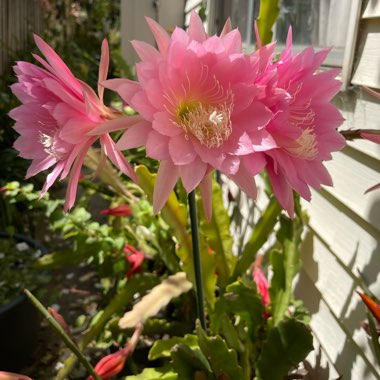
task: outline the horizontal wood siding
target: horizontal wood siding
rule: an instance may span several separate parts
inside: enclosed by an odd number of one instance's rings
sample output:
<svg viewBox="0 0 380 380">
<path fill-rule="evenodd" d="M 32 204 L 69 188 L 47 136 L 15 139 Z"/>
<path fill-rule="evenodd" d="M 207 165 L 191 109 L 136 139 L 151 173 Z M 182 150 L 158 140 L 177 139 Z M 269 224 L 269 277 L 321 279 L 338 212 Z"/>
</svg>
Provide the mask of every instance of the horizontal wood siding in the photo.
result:
<svg viewBox="0 0 380 380">
<path fill-rule="evenodd" d="M 376 18 L 361 19 L 359 26 L 359 32 L 358 49 L 356 53 L 356 59 L 352 81 L 353 84 L 359 85 L 363 85 L 380 89 L 380 17 L 374 17 Z"/>
<path fill-rule="evenodd" d="M 345 379 L 371 380 L 380 378 L 380 370 L 372 348 L 371 342 L 359 322 L 366 319 L 366 313 L 362 302 L 355 291 L 360 289 L 362 275 L 372 291 L 380 297 L 380 191 L 364 194 L 367 189 L 380 181 L 380 146 L 367 141 L 353 141 L 341 152 L 334 154 L 334 160 L 325 163 L 334 181 L 334 188 L 326 187 L 320 192 L 313 191 L 312 203 L 302 202 L 310 217 L 310 233 L 302 249 L 303 267 L 296 286 L 296 293 L 310 310 L 312 315 L 311 327 L 328 360 L 325 365 L 325 370 L 333 368 Z M 359 88 L 337 95 L 335 102 L 346 119 L 342 129 L 359 128 L 380 129 L 380 102 L 364 92 Z M 311 356 L 314 360 L 318 352 L 314 352 Z M 335 377 L 325 377 L 330 380 Z"/>
</svg>

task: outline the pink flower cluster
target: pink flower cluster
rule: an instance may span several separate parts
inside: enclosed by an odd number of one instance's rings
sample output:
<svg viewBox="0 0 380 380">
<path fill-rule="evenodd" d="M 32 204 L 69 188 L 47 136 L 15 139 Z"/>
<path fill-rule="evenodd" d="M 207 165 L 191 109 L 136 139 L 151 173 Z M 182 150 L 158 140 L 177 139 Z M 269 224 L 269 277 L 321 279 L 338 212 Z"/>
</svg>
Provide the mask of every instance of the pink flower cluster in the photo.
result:
<svg viewBox="0 0 380 380">
<path fill-rule="evenodd" d="M 23 157 L 33 160 L 27 176 L 33 175 L 56 164 L 47 181 L 44 192 L 60 174 L 62 179 L 71 171 L 67 207 L 72 206 L 80 168 L 89 146 L 98 138 L 107 156 L 131 178 L 134 174 L 119 151 L 145 146 L 147 156 L 160 161 L 153 199 L 155 213 L 162 208 L 179 178 L 188 193 L 198 187 L 202 194 L 206 216 L 211 217 L 211 174 L 215 168 L 228 177 L 252 198 L 256 197 L 255 176 L 264 170 L 268 173 L 275 195 L 289 215 L 293 215 L 293 190 L 307 200 L 311 199 L 311 187 L 318 190 L 323 185 L 332 185 L 332 180 L 322 162 L 332 159 L 331 153 L 345 147 L 345 140 L 337 130 L 343 119 L 338 110 L 330 101 L 340 88 L 340 82 L 336 80 L 337 70 L 317 71 L 328 54 L 328 49 L 316 52 L 310 47 L 300 53 L 291 55 L 292 37 L 290 29 L 286 48 L 276 60 L 275 55 L 275 43 L 259 47 L 254 53 L 247 55 L 243 53 L 240 33 L 227 22 L 220 36 L 208 36 L 198 15 L 192 13 L 188 32 L 176 27 L 171 36 L 153 20 L 146 19 L 156 40 L 158 49 L 144 42 L 131 41 L 141 60 L 137 65 L 137 81 L 122 79 L 105 80 L 106 66 L 103 58 L 100 71 L 99 98 L 82 82 L 76 79 L 53 51 L 36 36 L 36 42 L 50 63 L 38 58 L 47 70 L 20 61 L 15 69 L 20 80 L 12 89 L 24 104 L 10 114 L 17 120 L 15 128 L 21 135 L 15 146 Z M 131 117 L 121 116 L 102 103 L 103 86 L 116 92 L 140 115 Z M 115 146 L 108 133 L 121 129 L 126 131 Z"/>
</svg>

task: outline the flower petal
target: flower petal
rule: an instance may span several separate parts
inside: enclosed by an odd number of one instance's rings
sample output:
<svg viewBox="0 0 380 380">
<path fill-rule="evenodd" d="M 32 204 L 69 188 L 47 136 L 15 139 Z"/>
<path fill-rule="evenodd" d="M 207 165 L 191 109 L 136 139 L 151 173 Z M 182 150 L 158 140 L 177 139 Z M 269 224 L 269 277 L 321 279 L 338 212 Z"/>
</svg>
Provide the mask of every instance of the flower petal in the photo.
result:
<svg viewBox="0 0 380 380">
<path fill-rule="evenodd" d="M 169 161 L 161 161 L 157 174 L 153 197 L 153 210 L 156 215 L 162 208 L 166 202 L 176 183 L 179 177 L 178 168 Z"/>
</svg>

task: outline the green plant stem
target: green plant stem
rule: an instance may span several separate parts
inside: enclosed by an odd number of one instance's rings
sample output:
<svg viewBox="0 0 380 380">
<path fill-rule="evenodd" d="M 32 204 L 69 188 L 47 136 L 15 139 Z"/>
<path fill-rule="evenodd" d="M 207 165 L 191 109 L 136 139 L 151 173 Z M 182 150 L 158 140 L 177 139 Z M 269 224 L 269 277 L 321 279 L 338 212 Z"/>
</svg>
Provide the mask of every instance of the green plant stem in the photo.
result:
<svg viewBox="0 0 380 380">
<path fill-rule="evenodd" d="M 94 369 L 75 343 L 66 333 L 60 325 L 52 316 L 48 311 L 32 293 L 28 289 L 24 289 L 24 292 L 30 301 L 47 320 L 51 326 L 62 339 L 68 348 L 76 355 L 78 359 L 93 377 L 96 380 L 102 380 L 96 373 Z"/>
<path fill-rule="evenodd" d="M 206 329 L 206 325 L 204 307 L 204 297 L 203 290 L 202 273 L 200 253 L 199 235 L 198 228 L 198 222 L 197 209 L 195 196 L 195 192 L 194 190 L 189 193 L 188 198 L 191 228 L 193 251 L 193 257 L 195 277 L 196 289 L 197 312 L 201 325 L 204 330 Z"/>
</svg>

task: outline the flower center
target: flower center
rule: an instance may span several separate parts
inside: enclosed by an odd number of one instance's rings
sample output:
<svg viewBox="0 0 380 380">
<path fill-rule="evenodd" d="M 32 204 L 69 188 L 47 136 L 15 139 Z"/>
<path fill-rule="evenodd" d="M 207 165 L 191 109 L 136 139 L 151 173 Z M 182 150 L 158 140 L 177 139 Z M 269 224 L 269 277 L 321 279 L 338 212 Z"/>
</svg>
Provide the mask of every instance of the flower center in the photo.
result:
<svg viewBox="0 0 380 380">
<path fill-rule="evenodd" d="M 230 119 L 233 106 L 232 102 L 227 102 L 216 105 L 205 105 L 200 102 L 191 102 L 193 101 L 180 104 L 177 113 L 177 121 L 173 122 L 179 127 L 182 128 L 187 139 L 191 135 L 198 139 L 199 142 L 209 148 L 216 148 L 220 146 L 228 139 L 232 132 L 231 121 Z"/>
<path fill-rule="evenodd" d="M 291 147 L 287 147 L 286 149 L 292 156 L 308 160 L 312 160 L 316 158 L 318 152 L 315 135 L 311 128 L 306 128 L 295 142 L 295 145 Z"/>
<path fill-rule="evenodd" d="M 57 150 L 55 146 L 55 142 L 54 137 L 51 136 L 41 132 L 39 132 L 40 138 L 40 142 L 43 146 L 44 147 L 44 151 L 51 156 L 58 158 L 62 157 L 62 153 Z"/>
</svg>

